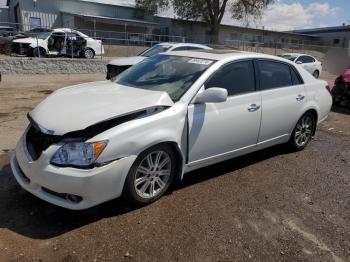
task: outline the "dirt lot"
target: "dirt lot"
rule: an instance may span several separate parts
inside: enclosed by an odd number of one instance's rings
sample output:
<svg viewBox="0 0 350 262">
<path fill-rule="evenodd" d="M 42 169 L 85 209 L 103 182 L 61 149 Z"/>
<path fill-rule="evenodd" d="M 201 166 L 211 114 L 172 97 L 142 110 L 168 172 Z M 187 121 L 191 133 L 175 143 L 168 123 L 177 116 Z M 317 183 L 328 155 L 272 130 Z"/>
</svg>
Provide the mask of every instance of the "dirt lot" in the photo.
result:
<svg viewBox="0 0 350 262">
<path fill-rule="evenodd" d="M 154 204 L 138 209 L 132 209 L 119 199 L 85 211 L 68 211 L 40 200 L 22 190 L 13 179 L 9 165 L 9 156 L 27 123 L 25 114 L 55 89 L 70 84 L 103 79 L 105 75 L 83 75 L 57 76 L 20 76 L 4 77 L 0 87 L 0 261 L 248 261 L 350 261 L 350 111 L 335 109 L 321 126 L 314 140 L 306 150 L 296 153 L 288 152 L 282 145 L 196 171 L 185 176 L 184 180 L 173 188 L 171 192 Z M 326 76 L 328 81 L 333 82 L 333 76 Z"/>
</svg>

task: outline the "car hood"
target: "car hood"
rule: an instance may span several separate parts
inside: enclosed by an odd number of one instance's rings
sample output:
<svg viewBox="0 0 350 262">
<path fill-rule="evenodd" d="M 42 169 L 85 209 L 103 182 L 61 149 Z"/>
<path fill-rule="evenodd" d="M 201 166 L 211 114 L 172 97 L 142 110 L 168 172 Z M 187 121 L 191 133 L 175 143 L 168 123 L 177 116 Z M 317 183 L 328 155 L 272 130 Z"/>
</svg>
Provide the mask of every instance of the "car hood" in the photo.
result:
<svg viewBox="0 0 350 262">
<path fill-rule="evenodd" d="M 136 64 L 142 61 L 148 57 L 138 56 L 134 56 L 132 57 L 123 57 L 116 59 L 113 60 L 109 62 L 109 64 L 119 66 L 131 66 Z"/>
<path fill-rule="evenodd" d="M 22 38 L 14 40 L 13 43 L 20 43 L 27 44 L 38 43 L 36 42 L 41 43 L 42 41 L 42 39 L 38 39 L 31 37 L 27 37 L 29 38 Z"/>
<path fill-rule="evenodd" d="M 29 113 L 30 118 L 37 124 L 44 133 L 58 135 L 63 135 L 67 133 L 84 129 L 94 124 L 120 116 L 124 116 L 145 109 L 157 106 L 172 106 L 174 103 L 166 92 L 145 90 L 141 89 L 124 86 L 108 81 L 100 81 L 98 82 L 87 83 L 69 87 L 58 90 L 49 96 L 38 105 L 34 110 Z"/>
</svg>

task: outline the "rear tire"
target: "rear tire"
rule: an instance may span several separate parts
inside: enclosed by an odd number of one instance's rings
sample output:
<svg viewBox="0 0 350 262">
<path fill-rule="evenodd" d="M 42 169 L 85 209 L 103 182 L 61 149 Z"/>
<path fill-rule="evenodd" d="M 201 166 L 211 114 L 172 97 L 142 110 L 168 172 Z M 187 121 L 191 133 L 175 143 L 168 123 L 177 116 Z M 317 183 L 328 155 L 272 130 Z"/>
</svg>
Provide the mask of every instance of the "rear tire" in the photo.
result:
<svg viewBox="0 0 350 262">
<path fill-rule="evenodd" d="M 306 112 L 298 121 L 292 133 L 289 141 L 288 144 L 294 151 L 299 151 L 304 149 L 308 144 L 311 141 L 315 127 L 315 121 L 316 121 L 313 114 L 309 112 Z"/>
<path fill-rule="evenodd" d="M 315 70 L 312 75 L 317 79 L 318 79 L 320 74 L 318 70 Z"/>
<path fill-rule="evenodd" d="M 126 179 L 124 187 L 124 198 L 132 204 L 139 206 L 151 203 L 159 199 L 167 190 L 173 181 L 176 171 L 176 160 L 175 153 L 169 145 L 161 144 L 150 148 L 141 153 L 137 158 L 131 168 Z"/>
</svg>

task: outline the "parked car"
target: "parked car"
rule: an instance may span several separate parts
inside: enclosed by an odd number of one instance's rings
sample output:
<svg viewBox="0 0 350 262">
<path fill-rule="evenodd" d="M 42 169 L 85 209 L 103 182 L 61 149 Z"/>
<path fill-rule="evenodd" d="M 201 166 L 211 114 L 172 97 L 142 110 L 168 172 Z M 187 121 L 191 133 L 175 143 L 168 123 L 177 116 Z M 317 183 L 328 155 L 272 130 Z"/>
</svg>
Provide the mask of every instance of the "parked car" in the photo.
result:
<svg viewBox="0 0 350 262">
<path fill-rule="evenodd" d="M 326 82 L 314 78 L 301 67 L 284 59 L 261 54 L 215 50 L 200 51 L 179 51 L 153 56 L 135 65 L 118 76 L 115 82 L 104 81 L 82 84 L 61 89 L 50 95 L 28 114 L 30 123 L 19 141 L 11 161 L 12 171 L 19 184 L 26 190 L 44 200 L 69 209 L 84 209 L 123 195 L 135 204 L 148 204 L 160 198 L 166 191 L 174 179 L 181 178 L 187 172 L 235 157 L 278 144 L 286 143 L 295 150 L 302 150 L 307 146 L 316 130 L 316 126 L 326 118 L 330 110 L 332 99 Z"/>
<path fill-rule="evenodd" d="M 18 31 L 14 28 L 10 26 L 0 26 L 0 36 L 2 37 L 6 37 L 15 35 L 17 32 Z"/>
<path fill-rule="evenodd" d="M 12 27 L 8 26 L 0 26 L 0 53 L 9 54 L 10 54 L 11 50 L 11 43 L 17 33 L 16 29 Z"/>
<path fill-rule="evenodd" d="M 344 71 L 335 81 L 334 86 L 332 90 L 333 101 L 335 105 L 342 105 L 350 107 L 350 65 L 349 68 L 344 70 Z"/>
<path fill-rule="evenodd" d="M 298 64 L 302 65 L 302 67 L 316 78 L 319 78 L 322 72 L 322 63 L 312 56 L 304 54 L 290 53 L 285 53 L 278 56 L 289 60 Z"/>
<path fill-rule="evenodd" d="M 142 61 L 147 58 L 158 54 L 164 52 L 176 51 L 191 50 L 212 49 L 209 47 L 204 45 L 187 43 L 160 43 L 144 51 L 137 56 L 128 57 L 124 57 L 112 60 L 107 66 L 107 73 L 106 80 L 113 78 L 128 68 Z"/>
<path fill-rule="evenodd" d="M 104 49 L 101 40 L 96 40 L 78 31 L 67 28 L 59 28 L 49 32 L 38 33 L 35 37 L 30 37 L 13 40 L 13 52 L 18 53 L 16 54 L 38 57 L 43 57 L 47 55 L 54 56 L 68 56 L 81 57 L 91 59 L 96 55 L 100 55 L 104 53 Z"/>
</svg>

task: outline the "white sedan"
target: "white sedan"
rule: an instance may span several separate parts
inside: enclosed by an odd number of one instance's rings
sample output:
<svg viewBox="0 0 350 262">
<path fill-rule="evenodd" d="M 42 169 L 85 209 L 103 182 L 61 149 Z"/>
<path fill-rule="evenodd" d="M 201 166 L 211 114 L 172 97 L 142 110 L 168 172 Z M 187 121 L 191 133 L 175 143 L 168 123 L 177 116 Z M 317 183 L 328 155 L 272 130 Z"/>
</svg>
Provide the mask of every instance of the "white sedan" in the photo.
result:
<svg viewBox="0 0 350 262">
<path fill-rule="evenodd" d="M 101 40 L 96 40 L 76 30 L 65 28 L 58 28 L 51 31 L 32 35 L 34 36 L 14 40 L 12 44 L 13 53 L 14 52 L 20 55 L 24 55 L 37 57 L 52 56 L 68 56 L 81 57 L 91 59 L 96 55 L 100 55 L 104 54 L 104 49 Z"/>
<path fill-rule="evenodd" d="M 128 68 L 142 61 L 147 58 L 161 53 L 173 51 L 180 51 L 199 50 L 212 49 L 209 47 L 204 45 L 188 43 L 161 43 L 156 45 L 144 51 L 137 56 L 125 57 L 118 58 L 113 60 L 108 63 L 107 68 L 107 74 L 106 79 L 111 79 L 113 78 Z"/>
<path fill-rule="evenodd" d="M 259 54 L 228 51 L 207 50 L 203 51 L 181 51 L 157 55 L 145 60 L 119 75 L 115 82 L 105 81 L 82 84 L 61 89 L 50 95 L 28 114 L 30 124 L 19 141 L 11 161 L 12 171 L 19 184 L 26 190 L 44 200 L 69 209 L 84 209 L 123 195 L 134 204 L 148 204 L 160 198 L 166 191 L 174 179 L 181 179 L 187 172 L 274 145 L 285 143 L 295 150 L 300 150 L 306 147 L 315 133 L 317 125 L 328 116 L 332 102 L 327 82 L 316 79 L 296 64 L 277 57 Z"/>
<path fill-rule="evenodd" d="M 285 53 L 278 56 L 287 59 L 300 65 L 307 71 L 311 74 L 316 78 L 319 78 L 322 72 L 322 63 L 312 56 L 304 54 L 292 53 Z"/>
</svg>

